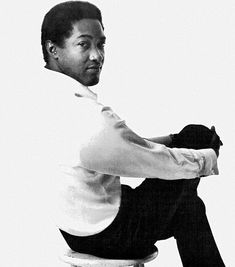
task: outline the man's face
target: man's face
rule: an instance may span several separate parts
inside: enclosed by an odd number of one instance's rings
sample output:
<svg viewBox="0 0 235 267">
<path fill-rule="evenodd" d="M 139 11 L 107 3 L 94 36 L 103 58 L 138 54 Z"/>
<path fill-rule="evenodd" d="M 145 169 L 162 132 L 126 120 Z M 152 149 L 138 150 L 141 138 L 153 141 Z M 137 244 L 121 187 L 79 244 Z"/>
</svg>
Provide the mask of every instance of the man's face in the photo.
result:
<svg viewBox="0 0 235 267">
<path fill-rule="evenodd" d="M 95 85 L 99 82 L 99 78 L 102 67 L 104 60 L 104 50 L 105 38 L 103 30 L 101 25 L 98 20 L 90 19 L 83 19 L 79 21 L 74 23 L 72 32 L 70 36 L 64 40 L 64 47 L 57 47 L 57 52 L 58 58 L 56 62 L 58 70 L 59 71 L 67 75 L 72 77 L 84 85 L 89 86 Z"/>
</svg>

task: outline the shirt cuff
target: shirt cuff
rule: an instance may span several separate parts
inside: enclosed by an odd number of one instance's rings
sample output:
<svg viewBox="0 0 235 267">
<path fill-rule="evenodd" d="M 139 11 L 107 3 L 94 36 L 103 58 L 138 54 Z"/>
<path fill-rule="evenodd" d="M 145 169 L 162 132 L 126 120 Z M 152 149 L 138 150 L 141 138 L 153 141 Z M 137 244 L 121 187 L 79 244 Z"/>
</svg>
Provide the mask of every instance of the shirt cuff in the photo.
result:
<svg viewBox="0 0 235 267">
<path fill-rule="evenodd" d="M 217 162 L 217 157 L 215 151 L 212 149 L 201 149 L 200 151 L 203 155 L 204 162 L 203 167 L 201 171 L 200 176 L 218 175 L 219 173 Z"/>
</svg>

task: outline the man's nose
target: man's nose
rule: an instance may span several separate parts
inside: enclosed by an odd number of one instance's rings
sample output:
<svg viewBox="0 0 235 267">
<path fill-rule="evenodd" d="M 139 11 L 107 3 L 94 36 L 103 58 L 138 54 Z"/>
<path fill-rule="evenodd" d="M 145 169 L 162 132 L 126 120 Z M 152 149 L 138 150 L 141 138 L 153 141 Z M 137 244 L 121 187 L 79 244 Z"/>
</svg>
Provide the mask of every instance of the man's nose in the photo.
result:
<svg viewBox="0 0 235 267">
<path fill-rule="evenodd" d="M 95 47 L 90 51 L 90 60 L 100 62 L 102 62 L 104 58 L 104 55 L 103 50 L 102 52 L 99 48 Z"/>
</svg>

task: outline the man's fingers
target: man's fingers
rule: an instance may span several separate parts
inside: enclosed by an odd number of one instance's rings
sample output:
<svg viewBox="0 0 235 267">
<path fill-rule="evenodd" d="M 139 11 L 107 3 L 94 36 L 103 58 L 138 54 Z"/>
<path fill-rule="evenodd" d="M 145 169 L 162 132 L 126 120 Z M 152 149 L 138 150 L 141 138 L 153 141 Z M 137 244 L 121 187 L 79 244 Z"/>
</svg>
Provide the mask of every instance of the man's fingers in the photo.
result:
<svg viewBox="0 0 235 267">
<path fill-rule="evenodd" d="M 218 136 L 215 131 L 212 136 L 211 143 L 212 144 L 218 143 L 216 141 L 218 140 Z"/>
<path fill-rule="evenodd" d="M 211 126 L 211 131 L 215 132 L 214 133 L 213 137 L 212 138 L 212 142 L 215 141 L 215 135 L 217 135 L 216 133 L 215 126 Z M 223 143 L 220 139 L 220 146 L 223 146 Z M 219 137 L 220 136 L 218 136 L 218 137 Z"/>
</svg>

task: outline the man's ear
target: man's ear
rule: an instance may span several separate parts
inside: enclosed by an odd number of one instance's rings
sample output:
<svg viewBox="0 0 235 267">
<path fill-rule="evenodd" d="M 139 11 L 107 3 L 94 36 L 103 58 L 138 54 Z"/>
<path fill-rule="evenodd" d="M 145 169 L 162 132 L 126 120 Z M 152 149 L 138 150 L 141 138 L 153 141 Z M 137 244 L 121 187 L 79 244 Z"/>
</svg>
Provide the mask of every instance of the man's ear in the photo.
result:
<svg viewBox="0 0 235 267">
<path fill-rule="evenodd" d="M 47 40 L 46 43 L 46 49 L 49 56 L 57 60 L 58 58 L 57 50 L 57 46 L 50 40 Z"/>
</svg>

